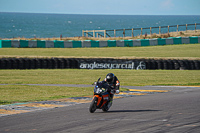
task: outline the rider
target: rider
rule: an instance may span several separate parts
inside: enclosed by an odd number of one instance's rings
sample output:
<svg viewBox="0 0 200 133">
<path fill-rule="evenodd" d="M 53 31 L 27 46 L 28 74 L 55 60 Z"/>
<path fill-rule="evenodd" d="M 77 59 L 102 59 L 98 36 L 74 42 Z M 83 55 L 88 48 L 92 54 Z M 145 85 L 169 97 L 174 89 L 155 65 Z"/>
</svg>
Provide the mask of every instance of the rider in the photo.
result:
<svg viewBox="0 0 200 133">
<path fill-rule="evenodd" d="M 112 73 L 108 73 L 106 76 L 105 80 L 109 85 L 111 89 L 110 94 L 110 103 L 112 104 L 113 97 L 115 93 L 118 94 L 119 94 L 119 91 L 120 83 L 117 77 Z"/>
</svg>

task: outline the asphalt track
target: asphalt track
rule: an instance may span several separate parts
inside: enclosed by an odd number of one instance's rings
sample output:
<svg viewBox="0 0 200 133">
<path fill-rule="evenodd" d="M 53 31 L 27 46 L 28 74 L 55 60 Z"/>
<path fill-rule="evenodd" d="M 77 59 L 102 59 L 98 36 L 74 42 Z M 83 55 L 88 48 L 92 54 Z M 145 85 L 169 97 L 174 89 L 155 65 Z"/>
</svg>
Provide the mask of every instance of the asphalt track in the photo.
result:
<svg viewBox="0 0 200 133">
<path fill-rule="evenodd" d="M 79 104 L 75 104 L 75 105 L 36 111 L 11 115 L 0 117 L 0 133 L 8 132 L 15 133 L 39 132 L 42 133 L 69 133 L 67 132 L 75 133 L 82 132 L 80 133 L 107 132 L 112 132 L 123 133 L 121 132 L 132 133 L 134 132 L 139 133 L 162 133 L 166 132 L 175 133 L 200 133 L 200 87 L 174 87 L 152 86 L 147 87 L 128 87 L 131 89 L 156 90 L 170 90 L 169 92 L 161 93 L 152 93 L 147 95 L 137 96 L 132 96 L 123 98 L 115 99 L 113 105 L 109 111 L 105 113 L 98 109 L 95 113 L 89 113 L 88 107 L 90 103 Z"/>
</svg>

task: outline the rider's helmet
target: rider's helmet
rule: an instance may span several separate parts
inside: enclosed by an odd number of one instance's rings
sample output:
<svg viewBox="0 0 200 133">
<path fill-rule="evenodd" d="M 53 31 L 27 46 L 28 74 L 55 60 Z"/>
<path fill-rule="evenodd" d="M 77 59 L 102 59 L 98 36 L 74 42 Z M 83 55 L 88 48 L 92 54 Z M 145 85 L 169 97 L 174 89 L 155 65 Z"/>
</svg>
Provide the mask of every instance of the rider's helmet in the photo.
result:
<svg viewBox="0 0 200 133">
<path fill-rule="evenodd" d="M 106 76 L 106 80 L 109 84 L 110 83 L 113 81 L 114 75 L 113 73 L 108 73 Z"/>
</svg>

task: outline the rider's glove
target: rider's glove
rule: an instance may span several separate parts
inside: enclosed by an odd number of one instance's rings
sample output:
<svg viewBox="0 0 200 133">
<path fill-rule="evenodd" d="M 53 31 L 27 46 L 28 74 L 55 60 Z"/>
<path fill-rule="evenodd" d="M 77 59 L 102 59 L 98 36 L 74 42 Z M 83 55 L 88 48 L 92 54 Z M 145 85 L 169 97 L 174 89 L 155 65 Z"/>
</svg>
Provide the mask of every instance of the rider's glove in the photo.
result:
<svg viewBox="0 0 200 133">
<path fill-rule="evenodd" d="M 115 90 L 117 91 L 114 93 L 119 94 L 119 90 Z"/>
<path fill-rule="evenodd" d="M 116 93 L 115 92 L 115 90 L 113 89 L 109 92 L 112 94 Z"/>
</svg>

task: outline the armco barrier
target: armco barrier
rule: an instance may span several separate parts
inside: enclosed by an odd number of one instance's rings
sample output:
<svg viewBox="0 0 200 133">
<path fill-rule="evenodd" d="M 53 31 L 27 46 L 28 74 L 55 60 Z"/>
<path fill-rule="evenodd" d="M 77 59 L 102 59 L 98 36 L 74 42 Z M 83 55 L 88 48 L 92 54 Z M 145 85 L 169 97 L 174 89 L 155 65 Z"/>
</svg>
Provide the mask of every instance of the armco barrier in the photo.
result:
<svg viewBox="0 0 200 133">
<path fill-rule="evenodd" d="M 133 47 L 137 47 L 141 46 L 141 41 L 139 40 L 133 40 Z"/>
<path fill-rule="evenodd" d="M 11 47 L 18 48 L 20 48 L 20 41 L 16 40 L 11 40 Z"/>
<path fill-rule="evenodd" d="M 54 41 L 46 41 L 45 47 L 48 48 L 54 48 Z"/>
<path fill-rule="evenodd" d="M 166 45 L 174 44 L 173 38 L 166 38 L 166 39 L 165 42 L 166 40 Z"/>
<path fill-rule="evenodd" d="M 73 45 L 72 41 L 64 41 L 64 47 L 67 48 L 73 48 Z"/>
<path fill-rule="evenodd" d="M 171 37 L 167 38 L 163 38 L 147 39 L 127 40 L 111 40 L 103 41 L 99 40 L 95 41 L 91 40 L 77 41 L 70 40 L 66 41 L 56 41 L 58 40 L 53 41 L 35 40 L 1 40 L 0 43 L 0 48 L 8 48 L 12 47 L 21 48 L 29 48 L 27 47 L 34 48 L 71 48 L 98 47 L 130 47 L 149 46 L 164 45 L 183 44 L 191 44 L 200 43 L 200 37 Z"/>
<path fill-rule="evenodd" d="M 200 37 L 198 37 L 198 43 L 200 43 Z"/>
<path fill-rule="evenodd" d="M 149 42 L 150 46 L 154 46 L 158 45 L 158 40 L 156 39 L 149 39 Z"/>
<path fill-rule="evenodd" d="M 82 47 L 91 47 L 91 40 L 86 40 L 82 42 Z"/>
<path fill-rule="evenodd" d="M 99 47 L 107 47 L 108 45 L 107 41 L 99 41 Z"/>
<path fill-rule="evenodd" d="M 0 58 L 0 69 L 148 69 L 153 70 L 157 69 L 174 70 L 180 70 L 184 69 L 189 70 L 200 70 L 200 60 L 165 60 L 145 59 L 124 59 L 104 58 L 95 59 L 93 58 Z"/>
<path fill-rule="evenodd" d="M 38 48 L 36 47 L 41 48 L 40 43 L 40 41 L 38 42 L 34 40 L 30 40 L 29 42 L 28 40 L 28 47 L 33 48 Z"/>
<path fill-rule="evenodd" d="M 116 46 L 119 47 L 124 47 L 125 45 L 124 46 L 125 41 L 123 40 L 117 40 L 116 42 Z"/>
<path fill-rule="evenodd" d="M 183 37 L 181 38 L 182 40 L 182 44 L 189 44 L 190 42 L 190 38 L 188 37 Z"/>
</svg>

